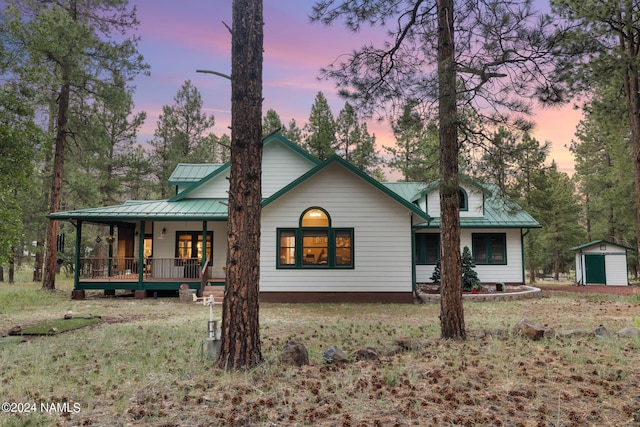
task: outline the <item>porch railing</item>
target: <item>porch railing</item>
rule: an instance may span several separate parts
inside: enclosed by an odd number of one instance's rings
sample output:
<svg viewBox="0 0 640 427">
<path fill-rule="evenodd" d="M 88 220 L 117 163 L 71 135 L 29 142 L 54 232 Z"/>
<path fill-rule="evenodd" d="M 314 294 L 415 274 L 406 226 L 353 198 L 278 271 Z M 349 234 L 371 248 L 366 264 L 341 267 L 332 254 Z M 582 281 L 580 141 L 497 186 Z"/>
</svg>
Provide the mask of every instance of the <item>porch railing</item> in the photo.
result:
<svg viewBox="0 0 640 427">
<path fill-rule="evenodd" d="M 95 279 L 112 280 L 137 280 L 139 276 L 140 268 L 143 268 L 143 279 L 201 279 L 201 268 L 197 259 L 164 258 L 145 258 L 142 265 L 137 258 L 107 257 L 85 257 L 80 259 L 80 264 L 79 275 L 81 280 Z"/>
</svg>

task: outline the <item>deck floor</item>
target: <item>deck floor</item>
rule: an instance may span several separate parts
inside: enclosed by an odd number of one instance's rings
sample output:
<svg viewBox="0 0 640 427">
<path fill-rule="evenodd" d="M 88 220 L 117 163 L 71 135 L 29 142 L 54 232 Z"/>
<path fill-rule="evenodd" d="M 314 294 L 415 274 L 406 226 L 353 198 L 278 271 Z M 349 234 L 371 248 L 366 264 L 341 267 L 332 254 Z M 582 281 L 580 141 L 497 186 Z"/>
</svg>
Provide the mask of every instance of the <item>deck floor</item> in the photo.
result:
<svg viewBox="0 0 640 427">
<path fill-rule="evenodd" d="M 121 277 L 123 276 L 114 277 L 80 278 L 79 283 L 93 283 L 100 282 L 119 283 L 117 282 L 126 283 L 138 283 L 138 275 L 132 275 L 136 277 Z M 143 283 L 148 282 L 172 282 L 195 283 L 200 283 L 200 278 L 163 278 L 143 277 Z M 224 278 L 209 278 L 208 282 L 220 283 L 224 283 L 226 279 Z"/>
</svg>

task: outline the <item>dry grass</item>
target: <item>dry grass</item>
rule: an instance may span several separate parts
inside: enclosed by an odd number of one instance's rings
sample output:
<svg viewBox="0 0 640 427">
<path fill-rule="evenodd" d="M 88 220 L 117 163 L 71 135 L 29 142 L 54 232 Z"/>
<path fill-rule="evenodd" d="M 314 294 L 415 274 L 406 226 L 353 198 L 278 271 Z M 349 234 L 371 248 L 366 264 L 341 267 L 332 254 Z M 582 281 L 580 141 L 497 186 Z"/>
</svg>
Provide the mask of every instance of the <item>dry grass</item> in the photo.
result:
<svg viewBox="0 0 640 427">
<path fill-rule="evenodd" d="M 210 360 L 203 359 L 201 343 L 206 334 L 207 307 L 180 303 L 177 299 L 139 300 L 95 296 L 83 301 L 69 300 L 70 284 L 62 283 L 63 290 L 53 294 L 39 290 L 37 285 L 0 285 L 0 330 L 62 316 L 68 309 L 79 315 L 95 312 L 106 320 L 102 324 L 50 337 L 35 337 L 24 343 L 1 345 L 0 401 L 79 403 L 79 411 L 46 413 L 16 414 L 0 413 L 1 425 L 194 426 L 408 426 L 413 425 L 460 426 L 640 426 L 640 340 L 625 338 L 556 338 L 535 342 L 509 334 L 512 326 L 523 317 L 559 330 L 582 328 L 592 330 L 601 324 L 613 332 L 633 324 L 640 307 L 637 298 L 602 298 L 573 294 L 553 295 L 521 302 L 465 303 L 468 340 L 462 343 L 439 340 L 438 305 L 303 305 L 261 304 L 262 351 L 267 363 L 250 371 L 230 373 L 214 369 Z M 349 353 L 366 346 L 374 347 L 380 355 L 379 360 L 351 362 L 337 366 L 324 364 L 322 353 L 332 344 Z M 284 366 L 275 361 L 285 343 L 293 339 L 301 341 L 309 351 L 311 365 L 300 368 Z M 394 341 L 400 337 L 410 338 L 412 350 L 400 350 Z"/>
</svg>

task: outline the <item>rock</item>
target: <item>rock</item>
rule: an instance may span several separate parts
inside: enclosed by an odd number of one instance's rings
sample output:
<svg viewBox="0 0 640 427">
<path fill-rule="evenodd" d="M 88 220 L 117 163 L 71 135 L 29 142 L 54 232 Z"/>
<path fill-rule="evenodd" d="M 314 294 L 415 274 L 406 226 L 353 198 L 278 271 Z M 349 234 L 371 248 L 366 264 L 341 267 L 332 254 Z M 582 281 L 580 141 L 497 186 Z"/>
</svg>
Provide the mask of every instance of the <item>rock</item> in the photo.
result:
<svg viewBox="0 0 640 427">
<path fill-rule="evenodd" d="M 374 348 L 370 347 L 365 347 L 360 349 L 359 349 L 354 352 L 353 355 L 356 361 L 365 360 L 377 360 L 379 356 L 377 352 Z"/>
<path fill-rule="evenodd" d="M 22 330 L 21 326 L 14 326 L 8 331 L 9 335 L 12 335 L 19 334 Z"/>
<path fill-rule="evenodd" d="M 48 331 L 48 333 L 54 334 L 58 332 L 58 329 L 55 327 L 51 327 Z"/>
<path fill-rule="evenodd" d="M 84 319 L 91 319 L 94 317 L 90 314 L 88 314 L 84 316 Z"/>
<path fill-rule="evenodd" d="M 303 344 L 298 341 L 291 341 L 286 344 L 280 357 L 281 361 L 286 364 L 300 367 L 301 366 L 309 364 L 308 352 L 306 348 Z"/>
<path fill-rule="evenodd" d="M 633 338 L 640 336 L 640 330 L 634 327 L 626 327 L 617 332 L 617 334 L 624 337 Z"/>
<path fill-rule="evenodd" d="M 72 319 L 73 315 L 72 316 L 72 311 L 70 310 L 65 313 L 63 318 L 65 319 L 63 320 L 68 320 Z"/>
<path fill-rule="evenodd" d="M 610 333 L 603 325 L 600 325 L 599 327 L 595 329 L 594 333 L 596 336 L 603 337 L 610 337 L 611 334 Z"/>
<path fill-rule="evenodd" d="M 338 363 L 347 361 L 347 357 L 345 353 L 338 347 L 331 346 L 323 353 L 323 357 L 326 363 Z"/>
<path fill-rule="evenodd" d="M 544 337 L 545 328 L 542 327 L 531 322 L 528 319 L 524 318 L 518 321 L 514 327 L 514 333 L 517 335 L 522 335 L 527 337 L 533 340 L 539 340 Z"/>
</svg>

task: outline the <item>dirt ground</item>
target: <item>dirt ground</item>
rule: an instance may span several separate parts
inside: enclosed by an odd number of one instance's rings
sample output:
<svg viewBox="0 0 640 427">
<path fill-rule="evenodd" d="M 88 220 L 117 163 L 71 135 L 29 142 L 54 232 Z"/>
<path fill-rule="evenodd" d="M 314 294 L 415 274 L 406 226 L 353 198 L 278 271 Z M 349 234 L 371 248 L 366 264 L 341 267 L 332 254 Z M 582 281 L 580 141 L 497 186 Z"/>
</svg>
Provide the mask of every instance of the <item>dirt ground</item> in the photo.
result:
<svg viewBox="0 0 640 427">
<path fill-rule="evenodd" d="M 218 385 L 204 381 L 185 391 L 183 402 L 166 402 L 170 408 L 182 407 L 199 416 L 188 421 L 204 426 L 319 426 L 342 427 L 419 426 L 572 427 L 595 426 L 640 427 L 640 344 L 637 339 L 618 340 L 612 337 L 609 342 L 588 334 L 537 342 L 513 336 L 508 328 L 491 330 L 468 328 L 468 340 L 464 343 L 445 341 L 435 338 L 416 338 L 411 348 L 383 350 L 377 360 L 365 360 L 335 365 L 316 363 L 303 367 L 283 370 L 267 364 L 251 372 L 243 384 Z M 584 324 L 559 325 L 557 320 L 596 319 L 614 330 L 616 321 L 640 315 L 640 305 L 603 300 L 591 301 L 578 298 L 555 303 L 549 301 L 555 293 L 581 292 L 634 295 L 639 289 L 630 287 L 607 287 L 543 286 L 543 297 L 527 303 L 526 310 L 537 319 L 548 319 L 557 329 L 578 328 Z M 145 405 L 132 404 L 129 414 L 145 413 Z M 167 425 L 180 425 L 188 420 L 173 417 Z M 468 306 L 473 313 L 485 310 L 481 303 Z M 560 312 L 571 312 L 571 317 L 556 316 Z"/>
<path fill-rule="evenodd" d="M 617 286 L 595 285 L 584 286 L 566 285 L 545 285 L 544 282 L 538 282 L 532 285 L 546 292 L 562 292 L 585 293 L 607 294 L 614 295 L 636 295 L 640 294 L 640 286 Z"/>
<path fill-rule="evenodd" d="M 267 314 L 262 337 L 262 352 L 273 356 L 261 366 L 246 372 L 226 374 L 206 363 L 185 375 L 175 376 L 170 365 L 149 366 L 147 376 L 132 382 L 77 385 L 83 389 L 99 390 L 90 403 L 84 402 L 82 413 L 50 419 L 57 426 L 277 426 L 377 427 L 388 426 L 579 427 L 587 426 L 640 427 L 640 338 L 618 337 L 616 332 L 640 319 L 640 299 L 616 298 L 611 294 L 633 296 L 640 293 L 639 287 L 535 285 L 543 289 L 541 298 L 505 303 L 465 303 L 467 340 L 459 343 L 438 338 L 438 303 L 409 306 L 375 306 L 352 306 L 330 305 L 306 306 L 265 304 L 260 311 Z M 511 334 L 513 324 L 523 316 L 559 331 L 584 328 L 584 333 L 534 341 Z M 161 318 L 159 312 L 132 313 L 104 316 L 104 329 L 137 325 L 130 331 L 150 332 Z M 325 364 L 320 354 L 328 345 L 337 344 L 349 355 L 371 340 L 380 357 L 373 360 L 353 360 L 340 364 Z M 287 368 L 273 358 L 291 338 L 302 341 L 310 351 L 311 365 Z M 596 338 L 592 331 L 602 323 L 612 336 Z M 392 345 L 399 337 L 407 338 L 410 345 L 403 347 Z M 82 379 L 73 363 L 65 362 L 65 367 Z M 110 359 L 96 357 L 98 363 L 108 364 Z M 149 302 L 134 302 L 142 307 L 153 307 Z M 83 375 L 88 375 L 83 364 L 77 364 Z M 186 309 L 176 301 L 174 311 Z M 94 383 L 102 377 L 93 375 Z"/>
</svg>

